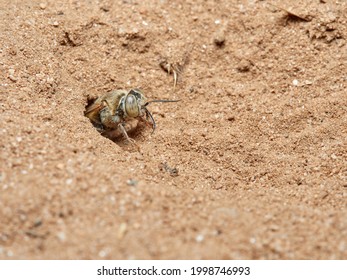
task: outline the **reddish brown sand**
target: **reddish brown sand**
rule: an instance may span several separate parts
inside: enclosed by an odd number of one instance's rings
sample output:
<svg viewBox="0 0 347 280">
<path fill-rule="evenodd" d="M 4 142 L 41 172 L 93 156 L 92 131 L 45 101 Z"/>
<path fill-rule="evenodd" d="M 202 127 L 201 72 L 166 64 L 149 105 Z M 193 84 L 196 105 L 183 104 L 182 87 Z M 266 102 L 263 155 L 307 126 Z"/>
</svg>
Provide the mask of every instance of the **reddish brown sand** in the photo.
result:
<svg viewBox="0 0 347 280">
<path fill-rule="evenodd" d="M 347 259 L 347 1 L 262 1 L 258 0 L 184 1 L 78 1 L 14 1 L 0 0 L 0 108 L 1 112 L 0 193 L 0 259 L 338 259 Z M 157 131 L 152 135 L 149 127 L 139 128 L 132 136 L 140 147 L 140 152 L 122 139 L 115 143 L 101 136 L 84 115 L 88 98 L 94 98 L 114 89 L 126 89 L 141 88 L 148 99 L 181 99 L 179 103 L 156 103 L 148 106 L 157 123 Z M 173 76 L 165 72 L 158 64 L 163 61 L 180 70 L 177 86 L 173 88 Z"/>
</svg>

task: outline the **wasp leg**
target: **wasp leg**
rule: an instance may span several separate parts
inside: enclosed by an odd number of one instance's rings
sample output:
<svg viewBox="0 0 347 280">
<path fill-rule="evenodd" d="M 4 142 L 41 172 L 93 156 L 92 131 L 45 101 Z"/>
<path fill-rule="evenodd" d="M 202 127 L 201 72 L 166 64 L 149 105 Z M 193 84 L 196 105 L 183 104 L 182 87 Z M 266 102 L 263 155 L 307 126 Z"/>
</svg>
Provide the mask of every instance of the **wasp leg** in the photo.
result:
<svg viewBox="0 0 347 280">
<path fill-rule="evenodd" d="M 175 90 L 178 80 L 178 78 L 181 72 L 181 68 L 180 70 L 181 67 L 178 65 L 173 65 L 172 68 L 171 73 L 172 71 L 173 77 L 173 86 Z"/>
<path fill-rule="evenodd" d="M 154 119 L 152 115 L 148 110 L 149 109 L 145 108 L 146 114 L 146 122 L 149 124 L 151 124 L 153 130 L 152 133 L 153 134 L 156 128 L 156 124 Z M 150 118 L 150 123 L 149 121 Z"/>
<path fill-rule="evenodd" d="M 126 139 L 128 141 L 135 146 L 136 146 L 136 147 L 140 152 L 140 148 L 139 146 L 134 139 L 130 138 L 128 135 L 124 126 L 124 123 L 119 123 L 118 126 L 123 135 Z"/>
<path fill-rule="evenodd" d="M 97 131 L 101 133 L 105 132 L 105 129 L 103 125 L 98 123 L 93 123 L 93 124 Z"/>
<path fill-rule="evenodd" d="M 173 84 L 174 90 L 177 84 L 178 78 L 180 72 L 179 65 L 171 64 L 165 60 L 159 63 L 160 67 L 161 66 L 163 70 L 167 72 L 169 76 L 170 75 L 173 74 Z"/>
<path fill-rule="evenodd" d="M 178 74 L 179 72 L 173 64 L 171 67 L 171 64 L 168 64 L 168 74 L 171 74 L 172 72 L 173 76 L 173 86 L 175 90 L 177 84 L 178 78 Z"/>
<path fill-rule="evenodd" d="M 167 72 L 169 76 L 171 73 L 171 65 L 169 63 L 165 66 L 167 67 Z"/>
<path fill-rule="evenodd" d="M 174 85 L 174 90 L 176 88 L 178 75 L 176 71 L 174 69 L 173 71 L 174 83 L 173 87 Z"/>
<path fill-rule="evenodd" d="M 127 133 L 123 123 L 119 123 L 121 124 L 118 124 L 118 126 L 121 131 L 123 135 L 127 140 L 128 141 L 132 143 L 135 143 L 135 140 L 129 137 Z"/>
<path fill-rule="evenodd" d="M 154 128 L 153 127 L 153 125 L 151 121 L 146 117 L 147 118 L 141 117 L 138 119 L 143 123 L 148 127 Z"/>
</svg>

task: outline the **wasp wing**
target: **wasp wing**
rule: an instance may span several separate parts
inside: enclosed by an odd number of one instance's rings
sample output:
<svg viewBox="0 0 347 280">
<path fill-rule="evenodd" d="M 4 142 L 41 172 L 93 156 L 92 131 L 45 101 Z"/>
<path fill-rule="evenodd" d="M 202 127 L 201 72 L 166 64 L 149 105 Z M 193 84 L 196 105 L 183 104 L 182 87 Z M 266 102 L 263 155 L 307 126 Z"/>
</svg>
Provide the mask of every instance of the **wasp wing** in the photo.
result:
<svg viewBox="0 0 347 280">
<path fill-rule="evenodd" d="M 85 116 L 89 117 L 90 114 L 99 113 L 105 106 L 104 104 L 100 103 L 98 104 L 94 103 L 92 104 L 87 107 L 85 113 L 84 111 Z"/>
<path fill-rule="evenodd" d="M 90 119 L 94 125 L 103 125 L 107 127 L 108 123 L 106 122 L 111 122 L 112 124 L 112 119 L 111 119 L 116 113 L 116 112 L 120 105 L 122 98 L 127 94 L 127 90 L 117 90 L 110 92 L 103 95 L 96 99 L 93 104 L 87 106 L 86 110 L 83 114 Z M 108 116 L 107 120 L 105 119 L 102 120 L 100 117 L 100 112 L 106 107 L 107 107 L 106 114 Z"/>
<path fill-rule="evenodd" d="M 104 102 L 101 101 L 103 100 L 97 99 L 95 102 L 87 107 L 85 112 L 84 113 L 85 116 L 87 117 L 94 123 L 101 124 L 99 112 L 100 114 L 100 112 L 105 106 Z"/>
</svg>

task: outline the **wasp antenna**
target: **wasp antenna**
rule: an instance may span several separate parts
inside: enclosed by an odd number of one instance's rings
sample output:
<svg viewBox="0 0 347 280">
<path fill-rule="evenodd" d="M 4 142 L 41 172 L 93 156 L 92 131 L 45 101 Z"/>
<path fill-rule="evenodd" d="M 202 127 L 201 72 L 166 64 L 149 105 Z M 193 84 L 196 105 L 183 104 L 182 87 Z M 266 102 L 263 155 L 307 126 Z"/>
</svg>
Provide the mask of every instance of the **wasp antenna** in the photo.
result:
<svg viewBox="0 0 347 280">
<path fill-rule="evenodd" d="M 150 117 L 152 123 L 152 127 L 153 129 L 152 134 L 153 134 L 156 128 L 156 124 L 154 119 L 152 115 L 146 107 L 144 107 L 144 109 L 146 113 L 146 115 Z"/>
<path fill-rule="evenodd" d="M 160 102 L 163 103 L 174 102 L 178 102 L 181 100 L 152 100 L 148 102 L 146 102 L 143 106 L 145 107 L 149 105 L 150 103 L 154 103 L 158 102 L 156 103 Z"/>
</svg>

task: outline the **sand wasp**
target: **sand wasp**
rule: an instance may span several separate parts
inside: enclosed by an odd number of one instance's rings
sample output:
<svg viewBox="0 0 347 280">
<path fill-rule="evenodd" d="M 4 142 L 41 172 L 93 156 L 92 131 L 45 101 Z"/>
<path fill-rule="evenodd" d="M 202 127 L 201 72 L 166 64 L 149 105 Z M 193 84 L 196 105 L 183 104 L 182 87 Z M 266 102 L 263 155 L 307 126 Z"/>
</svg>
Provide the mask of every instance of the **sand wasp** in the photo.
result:
<svg viewBox="0 0 347 280">
<path fill-rule="evenodd" d="M 142 121 L 149 125 L 151 125 L 153 130 L 152 134 L 155 130 L 156 124 L 154 119 L 147 107 L 150 103 L 159 102 L 177 102 L 180 100 L 152 100 L 147 102 L 145 97 L 140 89 L 131 89 L 130 91 L 124 90 L 116 90 L 105 94 L 96 99 L 93 104 L 86 106 L 85 116 L 89 118 L 98 131 L 104 136 L 113 140 L 122 135 L 131 143 L 135 143 L 135 141 L 129 137 L 127 132 L 134 130 L 137 126 L 138 122 Z"/>
</svg>

